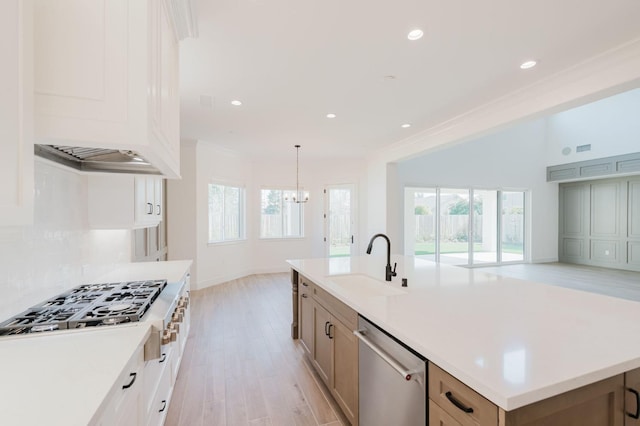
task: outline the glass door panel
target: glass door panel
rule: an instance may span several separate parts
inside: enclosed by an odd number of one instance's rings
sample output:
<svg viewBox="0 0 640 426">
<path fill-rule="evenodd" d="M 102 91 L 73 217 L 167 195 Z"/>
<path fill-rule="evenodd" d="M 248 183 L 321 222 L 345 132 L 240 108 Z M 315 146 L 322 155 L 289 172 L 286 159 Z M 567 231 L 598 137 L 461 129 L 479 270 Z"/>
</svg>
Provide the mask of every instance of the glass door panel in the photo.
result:
<svg viewBox="0 0 640 426">
<path fill-rule="evenodd" d="M 355 214 L 354 197 L 355 189 L 354 185 L 336 185 L 327 187 L 327 208 L 326 220 L 327 232 L 326 240 L 329 257 L 342 257 L 351 256 L 355 251 L 354 247 L 355 241 L 354 231 L 355 227 Z"/>
<path fill-rule="evenodd" d="M 407 241 L 411 241 L 411 250 L 407 250 L 407 254 L 412 254 L 436 261 L 436 245 L 437 235 L 436 231 L 437 193 L 434 188 L 407 188 L 406 195 L 409 200 L 407 215 L 407 220 L 412 222 L 408 225 L 413 225 L 412 235 L 407 235 Z"/>
<path fill-rule="evenodd" d="M 440 189 L 440 209 L 439 240 L 440 262 L 455 264 L 468 264 L 469 254 L 469 213 L 470 207 L 469 190 L 453 189 Z"/>
<path fill-rule="evenodd" d="M 524 261 L 524 233 L 525 217 L 524 192 L 510 192 L 504 191 L 502 194 L 502 215 L 501 219 L 502 227 L 502 245 L 501 262 Z"/>
<path fill-rule="evenodd" d="M 474 190 L 473 193 L 474 200 L 472 213 L 473 229 L 473 264 L 492 263 L 498 262 L 498 236 L 497 191 L 483 190 Z"/>
</svg>

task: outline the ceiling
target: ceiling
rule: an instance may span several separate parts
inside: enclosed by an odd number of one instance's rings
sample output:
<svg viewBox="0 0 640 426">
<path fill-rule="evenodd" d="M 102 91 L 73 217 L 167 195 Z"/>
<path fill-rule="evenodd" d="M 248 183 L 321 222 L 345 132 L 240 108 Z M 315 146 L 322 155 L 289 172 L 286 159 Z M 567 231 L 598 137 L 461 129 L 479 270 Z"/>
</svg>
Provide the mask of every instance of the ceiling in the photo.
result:
<svg viewBox="0 0 640 426">
<path fill-rule="evenodd" d="M 300 158 L 362 157 L 544 78 L 640 36 L 640 1 L 636 0 L 500 0 L 470 1 L 397 0 L 393 1 L 333 0 L 194 0 L 200 37 L 181 41 L 181 137 L 202 140 L 257 158 L 287 158 L 295 156 L 294 144 L 301 144 Z M 416 42 L 406 39 L 409 30 L 421 28 L 425 36 Z M 536 68 L 521 70 L 518 65 L 530 58 L 538 61 Z M 242 106 L 232 106 L 231 100 L 242 100 Z M 326 113 L 335 113 L 337 118 L 327 119 Z M 403 123 L 411 123 L 411 128 L 400 128 Z"/>
</svg>

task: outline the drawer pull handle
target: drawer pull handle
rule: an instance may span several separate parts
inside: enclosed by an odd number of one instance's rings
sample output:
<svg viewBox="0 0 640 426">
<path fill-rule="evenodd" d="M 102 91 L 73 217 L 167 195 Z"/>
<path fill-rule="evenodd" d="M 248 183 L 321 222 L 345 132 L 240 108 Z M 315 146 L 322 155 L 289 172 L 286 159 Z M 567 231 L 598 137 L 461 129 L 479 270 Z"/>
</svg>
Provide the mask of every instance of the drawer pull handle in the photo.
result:
<svg viewBox="0 0 640 426">
<path fill-rule="evenodd" d="M 450 391 L 449 391 L 445 393 L 446 398 L 459 409 L 466 413 L 473 413 L 473 408 L 465 406 L 464 404 L 454 397 Z"/>
<path fill-rule="evenodd" d="M 304 298 L 307 298 L 308 297 L 307 294 L 303 293 L 301 296 Z"/>
<path fill-rule="evenodd" d="M 640 419 L 640 393 L 636 390 L 632 388 L 627 388 L 627 390 L 635 395 L 636 401 L 636 409 L 635 413 L 626 412 L 626 415 L 634 419 Z"/>
<path fill-rule="evenodd" d="M 159 361 L 159 363 L 162 363 L 166 361 L 166 357 L 167 357 L 166 353 L 164 353 L 163 352 L 162 357 Z"/>
<path fill-rule="evenodd" d="M 329 333 L 328 328 L 330 324 L 330 323 L 331 322 L 327 321 L 325 323 L 325 335 L 329 336 Z"/>
<path fill-rule="evenodd" d="M 147 212 L 148 216 L 149 215 L 153 214 L 153 204 L 151 203 L 146 203 L 149 208 L 149 210 Z"/>
<path fill-rule="evenodd" d="M 131 387 L 134 383 L 136 379 L 137 373 L 133 372 L 135 373 L 130 373 L 130 377 L 132 377 L 132 380 L 127 385 L 123 385 L 122 389 L 127 389 Z"/>
<path fill-rule="evenodd" d="M 159 412 L 163 412 L 166 408 L 167 404 L 166 400 L 162 400 L 163 405 L 161 409 L 160 408 Z"/>
<path fill-rule="evenodd" d="M 306 282 L 302 282 L 302 285 L 306 287 L 308 287 L 308 284 Z"/>
<path fill-rule="evenodd" d="M 334 326 L 333 324 L 329 323 L 328 329 L 328 333 L 327 334 L 329 338 L 329 339 L 333 339 L 333 337 L 331 333 L 332 329 Z"/>
</svg>

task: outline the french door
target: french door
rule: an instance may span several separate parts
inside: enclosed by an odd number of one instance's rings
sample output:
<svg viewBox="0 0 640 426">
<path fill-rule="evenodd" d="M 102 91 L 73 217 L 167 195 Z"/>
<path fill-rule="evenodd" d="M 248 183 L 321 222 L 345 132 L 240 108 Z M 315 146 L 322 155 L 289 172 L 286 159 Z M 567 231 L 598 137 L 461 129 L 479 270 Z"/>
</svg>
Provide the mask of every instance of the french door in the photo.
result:
<svg viewBox="0 0 640 426">
<path fill-rule="evenodd" d="M 351 256 L 357 254 L 356 243 L 357 239 L 355 234 L 356 226 L 356 209 L 355 184 L 342 184 L 340 185 L 328 185 L 325 190 L 324 216 L 325 224 L 325 239 L 326 255 L 329 257 L 338 257 Z"/>
</svg>

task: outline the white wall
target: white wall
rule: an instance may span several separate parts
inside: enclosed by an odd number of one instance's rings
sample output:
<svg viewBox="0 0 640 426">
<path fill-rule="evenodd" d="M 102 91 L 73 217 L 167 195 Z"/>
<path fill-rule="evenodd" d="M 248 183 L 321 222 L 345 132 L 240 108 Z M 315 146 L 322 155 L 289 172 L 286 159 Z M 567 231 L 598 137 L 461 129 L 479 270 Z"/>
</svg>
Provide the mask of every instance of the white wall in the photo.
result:
<svg viewBox="0 0 640 426">
<path fill-rule="evenodd" d="M 203 141 L 182 144 L 182 181 L 169 182 L 167 192 L 169 226 L 168 233 L 169 259 L 187 257 L 192 250 L 194 262 L 193 287 L 199 289 L 251 274 L 287 271 L 286 259 L 324 257 L 323 187 L 329 184 L 356 183 L 360 207 L 366 202 L 365 181 L 362 177 L 362 162 L 351 160 L 327 161 L 313 161 L 300 158 L 300 186 L 310 192 L 310 201 L 305 204 L 305 237 L 300 239 L 264 240 L 259 238 L 260 198 L 260 189 L 272 187 L 295 188 L 295 161 L 253 160 Z M 208 244 L 208 198 L 207 185 L 211 182 L 217 182 L 243 185 L 246 189 L 246 241 L 215 244 Z M 362 230 L 366 222 L 366 209 L 360 208 L 360 226 L 355 235 L 366 234 Z M 172 223 L 173 221 L 191 222 L 196 225 Z"/>
<path fill-rule="evenodd" d="M 295 163 L 284 163 L 280 161 L 258 161 L 253 163 L 252 168 L 255 178 L 253 189 L 256 204 L 253 216 L 252 251 L 253 271 L 257 273 L 266 272 L 286 271 L 288 268 L 284 261 L 290 259 L 325 256 L 323 211 L 324 207 L 323 190 L 326 185 L 352 183 L 356 184 L 359 209 L 359 224 L 355 234 L 360 242 L 364 236 L 363 227 L 366 221 L 366 209 L 362 208 L 366 199 L 364 189 L 365 182 L 362 177 L 363 173 L 363 163 L 355 160 L 317 161 L 305 160 L 300 158 L 300 186 L 310 192 L 310 200 L 304 205 L 305 219 L 305 235 L 304 239 L 282 240 L 264 240 L 259 238 L 259 189 L 274 186 L 295 187 Z M 358 251 L 363 251 L 361 242 Z"/>
<path fill-rule="evenodd" d="M 181 179 L 167 179 L 167 193 L 164 194 L 167 208 L 166 216 L 167 234 L 168 260 L 196 259 L 197 253 L 197 243 L 195 238 L 184 238 L 180 236 L 196 236 L 197 221 L 195 205 L 196 195 L 196 141 L 182 141 L 180 160 Z M 197 282 L 198 269 L 194 267 L 190 270 L 192 282 Z"/>
<path fill-rule="evenodd" d="M 535 120 L 473 141 L 437 151 L 409 160 L 398 163 L 398 185 L 394 191 L 404 195 L 404 186 L 416 186 L 462 188 L 530 190 L 531 200 L 530 229 L 535 230 L 530 237 L 531 262 L 557 261 L 558 201 L 558 184 L 546 183 L 546 147 L 545 138 L 546 128 L 544 120 Z M 397 209 L 403 208 L 403 203 L 397 202 Z M 397 215 L 403 220 L 402 210 Z"/>
<path fill-rule="evenodd" d="M 600 158 L 631 153 L 640 152 L 640 88 L 553 115 L 548 118 L 547 151 L 547 165 L 555 165 Z M 576 146 L 591 144 L 591 151 L 581 152 L 576 152 Z M 566 148 L 570 148 L 570 152 L 567 156 L 561 152 Z"/>
<path fill-rule="evenodd" d="M 35 165 L 35 208 L 33 225 L 21 227 L 0 227 L 0 318 L 0 322 L 46 299 L 105 273 L 117 263 L 129 262 L 131 258 L 131 232 L 122 230 L 89 230 L 87 215 L 87 177 L 41 160 L 36 160 Z"/>
</svg>

